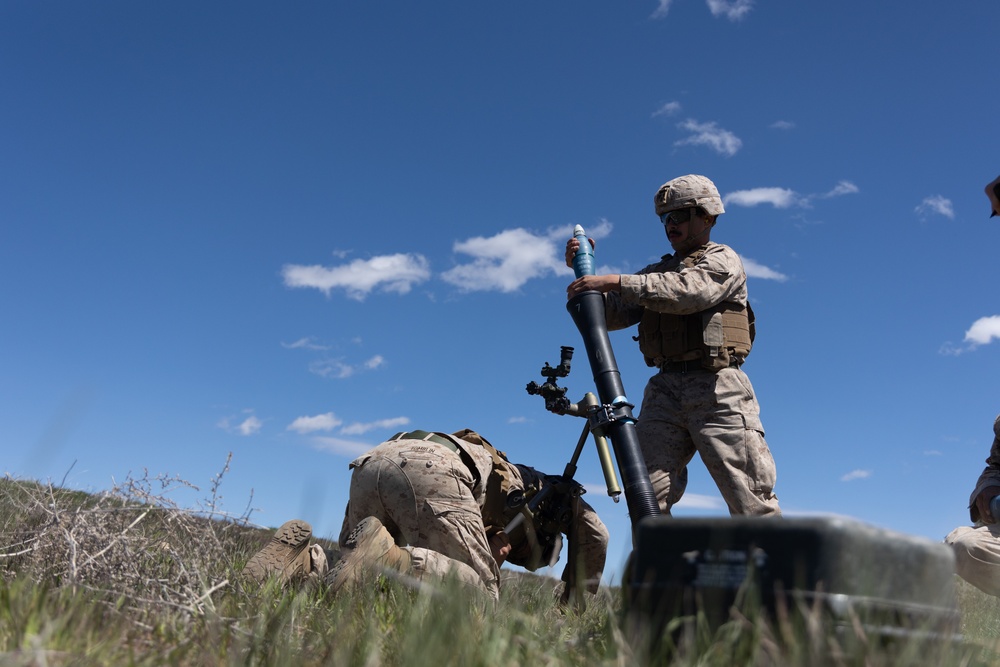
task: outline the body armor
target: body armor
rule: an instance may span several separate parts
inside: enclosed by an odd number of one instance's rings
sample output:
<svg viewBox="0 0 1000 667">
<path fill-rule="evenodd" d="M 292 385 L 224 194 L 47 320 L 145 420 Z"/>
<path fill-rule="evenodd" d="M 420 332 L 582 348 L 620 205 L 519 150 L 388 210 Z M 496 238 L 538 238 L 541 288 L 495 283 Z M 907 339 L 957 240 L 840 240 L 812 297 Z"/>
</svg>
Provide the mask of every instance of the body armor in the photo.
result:
<svg viewBox="0 0 1000 667">
<path fill-rule="evenodd" d="M 751 350 L 755 332 L 754 315 L 750 306 L 729 302 L 723 302 L 708 310 L 686 315 L 656 312 L 646 307 L 639 324 L 638 343 L 647 365 L 660 367 L 663 363 L 700 360 L 703 368 L 714 371 L 742 363 Z M 664 270 L 678 270 L 682 267 L 691 268 L 705 254 L 703 248 L 669 266 Z"/>
</svg>

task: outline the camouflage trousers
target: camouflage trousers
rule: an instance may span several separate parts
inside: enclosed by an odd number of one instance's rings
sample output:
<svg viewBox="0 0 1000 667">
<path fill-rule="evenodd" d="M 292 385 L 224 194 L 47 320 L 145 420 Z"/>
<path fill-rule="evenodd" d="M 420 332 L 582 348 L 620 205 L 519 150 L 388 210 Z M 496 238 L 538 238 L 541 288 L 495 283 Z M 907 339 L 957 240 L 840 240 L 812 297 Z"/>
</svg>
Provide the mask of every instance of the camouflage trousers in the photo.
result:
<svg viewBox="0 0 1000 667">
<path fill-rule="evenodd" d="M 944 539 L 952 548 L 955 556 L 957 574 L 974 586 L 991 595 L 1000 596 L 1000 524 L 994 524 L 974 527 L 964 526 L 955 529 Z"/>
<path fill-rule="evenodd" d="M 411 575 L 417 578 L 453 576 L 462 582 L 481 589 L 496 600 L 499 595 L 500 570 L 490 548 L 479 504 L 473 493 L 474 478 L 458 454 L 440 444 L 421 440 L 402 439 L 383 443 L 352 463 L 353 471 L 348 505 L 340 540 L 341 545 L 359 521 L 369 516 L 376 516 L 411 557 Z"/>
<path fill-rule="evenodd" d="M 636 428 L 640 446 L 661 511 L 667 514 L 683 495 L 687 484 L 687 465 L 698 452 L 733 515 L 780 516 L 778 501 L 773 489 L 776 479 L 775 463 L 764 437 L 764 430 L 759 417 L 759 406 L 749 378 L 739 368 L 725 368 L 719 371 L 661 372 L 651 378 L 646 386 Z"/>
</svg>

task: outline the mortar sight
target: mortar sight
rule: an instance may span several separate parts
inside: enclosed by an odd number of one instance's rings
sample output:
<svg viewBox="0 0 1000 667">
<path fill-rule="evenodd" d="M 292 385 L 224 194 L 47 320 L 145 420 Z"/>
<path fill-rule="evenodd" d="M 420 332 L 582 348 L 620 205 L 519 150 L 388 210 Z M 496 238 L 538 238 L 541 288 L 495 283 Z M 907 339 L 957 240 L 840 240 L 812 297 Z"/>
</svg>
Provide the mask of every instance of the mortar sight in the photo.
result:
<svg viewBox="0 0 1000 667">
<path fill-rule="evenodd" d="M 567 377 L 570 372 L 574 348 L 567 346 L 561 346 L 560 361 L 559 365 L 555 367 L 550 366 L 548 362 L 545 363 L 541 371 L 542 376 L 549 378 Z"/>
<path fill-rule="evenodd" d="M 559 365 L 554 367 L 545 362 L 540 374 L 546 379 L 544 383 L 540 385 L 534 381 L 527 383 L 526 390 L 530 395 L 541 395 L 545 401 L 546 409 L 557 414 L 564 414 L 572 403 L 564 397 L 568 388 L 557 386 L 557 378 L 569 376 L 574 347 L 562 346 Z"/>
</svg>

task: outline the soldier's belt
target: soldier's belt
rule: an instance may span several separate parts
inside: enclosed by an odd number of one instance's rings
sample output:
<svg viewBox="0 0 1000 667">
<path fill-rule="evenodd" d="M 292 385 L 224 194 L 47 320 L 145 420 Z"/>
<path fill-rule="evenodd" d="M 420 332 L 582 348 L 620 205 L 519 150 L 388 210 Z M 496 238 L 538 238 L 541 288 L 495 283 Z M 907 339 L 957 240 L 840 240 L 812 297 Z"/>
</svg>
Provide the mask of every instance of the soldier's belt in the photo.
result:
<svg viewBox="0 0 1000 667">
<path fill-rule="evenodd" d="M 704 367 L 700 359 L 695 360 L 679 361 L 666 361 L 660 364 L 660 372 L 674 372 L 685 373 L 695 371 L 702 371 L 715 372 Z M 732 357 L 728 367 L 739 367 L 742 361 L 735 357 Z"/>
<path fill-rule="evenodd" d="M 441 445 L 456 453 L 461 454 L 457 445 L 453 442 L 446 438 L 433 433 L 422 430 L 415 430 L 408 432 L 402 432 L 390 438 L 390 441 L 405 439 L 410 439 L 430 441 Z"/>
</svg>

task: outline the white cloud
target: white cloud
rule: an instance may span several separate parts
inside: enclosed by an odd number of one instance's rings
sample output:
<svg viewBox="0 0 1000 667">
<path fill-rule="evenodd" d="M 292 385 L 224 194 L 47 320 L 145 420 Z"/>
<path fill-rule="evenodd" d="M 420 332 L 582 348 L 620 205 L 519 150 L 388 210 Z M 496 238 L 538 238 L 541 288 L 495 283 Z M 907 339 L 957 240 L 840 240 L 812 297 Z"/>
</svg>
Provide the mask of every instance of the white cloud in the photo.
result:
<svg viewBox="0 0 1000 667">
<path fill-rule="evenodd" d="M 347 364 L 342 358 L 327 358 L 319 359 L 309 362 L 308 371 L 323 378 L 345 379 L 353 376 L 361 370 L 367 371 L 374 370 L 384 367 L 387 363 L 383 355 L 376 355 L 358 365 Z"/>
<path fill-rule="evenodd" d="M 520 416 L 513 416 L 507 419 L 507 424 L 522 424 L 529 423 L 528 417 Z"/>
<path fill-rule="evenodd" d="M 650 18 L 655 19 L 659 19 L 664 18 L 667 16 L 672 0 L 658 0 L 658 5 L 656 9 L 652 14 Z"/>
<path fill-rule="evenodd" d="M 778 281 L 779 282 L 785 282 L 789 277 L 777 271 L 760 264 L 752 259 L 741 256 L 744 269 L 748 277 Z"/>
<path fill-rule="evenodd" d="M 285 430 L 295 431 L 301 434 L 311 433 L 319 431 L 330 431 L 344 423 L 331 412 L 313 416 L 304 416 L 296 418 Z"/>
<path fill-rule="evenodd" d="M 768 204 L 780 209 L 789 208 L 793 206 L 805 206 L 806 200 L 791 189 L 775 187 L 762 187 L 745 190 L 741 190 L 726 194 L 723 198 L 724 205 L 734 205 L 752 207 L 762 204 Z"/>
<path fill-rule="evenodd" d="M 783 130 L 789 130 L 794 128 L 795 124 L 789 121 L 782 120 L 778 120 L 771 124 L 770 128 L 774 129 Z"/>
<path fill-rule="evenodd" d="M 830 191 L 820 194 L 802 195 L 788 188 L 772 187 L 762 187 L 736 191 L 726 194 L 723 198 L 724 204 L 751 207 L 763 204 L 769 204 L 779 209 L 796 207 L 801 208 L 807 208 L 811 206 L 811 201 L 816 198 L 825 199 L 851 194 L 859 193 L 859 188 L 849 181 L 841 180 Z"/>
<path fill-rule="evenodd" d="M 341 429 L 340 433 L 346 435 L 361 435 L 375 429 L 395 429 L 399 427 L 408 425 L 411 422 L 409 418 L 401 416 L 402 417 L 389 418 L 366 423 L 355 422 Z"/>
<path fill-rule="evenodd" d="M 328 296 L 334 288 L 343 288 L 349 297 L 361 301 L 374 290 L 407 294 L 414 285 L 428 280 L 431 276 L 428 261 L 422 255 L 398 253 L 391 255 L 377 256 L 367 260 L 358 259 L 344 265 L 331 267 L 315 265 L 310 266 L 289 264 L 283 267 L 282 272 L 285 285 L 289 287 L 318 288 Z"/>
<path fill-rule="evenodd" d="M 860 469 L 856 469 L 844 475 L 839 479 L 843 482 L 848 482 L 859 479 L 865 479 L 870 477 L 874 473 L 870 470 Z"/>
<path fill-rule="evenodd" d="M 281 343 L 282 347 L 289 349 L 326 350 L 330 347 L 313 342 L 313 337 L 303 337 L 290 344 Z"/>
<path fill-rule="evenodd" d="M 831 198 L 848 194 L 855 194 L 859 192 L 859 188 L 854 184 L 849 181 L 841 180 L 831 191 L 819 196 L 822 198 Z"/>
<path fill-rule="evenodd" d="M 375 355 L 363 364 L 365 369 L 369 370 L 373 370 L 381 367 L 385 365 L 385 359 L 380 355 Z"/>
<path fill-rule="evenodd" d="M 753 5 L 753 0 L 706 0 L 706 4 L 714 17 L 725 17 L 732 21 L 736 21 L 742 19 L 751 9 Z M 667 16 L 673 0 L 658 0 L 657 7 L 650 16 L 651 19 L 661 19 Z"/>
<path fill-rule="evenodd" d="M 953 220 L 955 216 L 952 201 L 940 195 L 934 195 L 926 198 L 915 208 L 915 212 L 922 216 L 929 214 L 937 214 Z"/>
<path fill-rule="evenodd" d="M 310 362 L 309 367 L 309 372 L 325 378 L 344 379 L 352 376 L 356 370 L 353 366 L 346 364 L 341 359 L 323 359 Z"/>
<path fill-rule="evenodd" d="M 731 158 L 742 146 L 742 141 L 731 132 L 718 127 L 715 122 L 701 123 L 693 119 L 689 119 L 677 125 L 680 129 L 690 132 L 690 136 L 684 139 L 676 141 L 674 145 L 704 145 L 709 147 L 721 154 Z"/>
<path fill-rule="evenodd" d="M 263 422 L 252 413 L 252 408 L 241 411 L 245 414 L 249 415 L 237 423 L 232 423 L 239 417 L 225 417 L 219 420 L 216 425 L 220 428 L 228 432 L 244 436 L 249 436 L 258 433 L 263 426 Z"/>
<path fill-rule="evenodd" d="M 511 292 L 517 290 L 529 280 L 551 273 L 564 276 L 570 272 L 563 262 L 562 246 L 557 247 L 554 238 L 539 235 L 520 228 L 503 231 L 491 237 L 475 237 L 454 244 L 454 252 L 470 255 L 474 258 L 471 263 L 459 265 L 441 274 L 442 279 L 463 291 L 481 291 L 498 290 L 502 292 Z"/>
<path fill-rule="evenodd" d="M 753 0 L 707 0 L 708 6 L 712 14 L 716 17 L 723 16 L 732 21 L 741 20 L 751 9 L 753 5 Z"/>
<path fill-rule="evenodd" d="M 372 448 L 372 444 L 359 442 L 331 437 L 318 436 L 310 439 L 310 442 L 315 449 L 339 455 L 347 456 L 352 458 L 363 454 Z"/>
<path fill-rule="evenodd" d="M 255 434 L 262 428 L 263 422 L 255 416 L 250 416 L 237 426 L 237 431 L 242 435 L 247 436 Z"/>
<path fill-rule="evenodd" d="M 652 117 L 663 116 L 670 116 L 674 115 L 680 111 L 681 107 L 680 103 L 676 101 L 672 101 L 663 105 L 658 109 L 652 113 Z"/>
<path fill-rule="evenodd" d="M 984 317 L 976 320 L 966 333 L 964 340 L 972 346 L 984 345 L 989 343 L 996 339 L 1000 339 L 1000 316 L 994 316 Z"/>
</svg>

